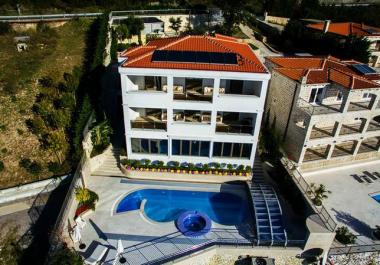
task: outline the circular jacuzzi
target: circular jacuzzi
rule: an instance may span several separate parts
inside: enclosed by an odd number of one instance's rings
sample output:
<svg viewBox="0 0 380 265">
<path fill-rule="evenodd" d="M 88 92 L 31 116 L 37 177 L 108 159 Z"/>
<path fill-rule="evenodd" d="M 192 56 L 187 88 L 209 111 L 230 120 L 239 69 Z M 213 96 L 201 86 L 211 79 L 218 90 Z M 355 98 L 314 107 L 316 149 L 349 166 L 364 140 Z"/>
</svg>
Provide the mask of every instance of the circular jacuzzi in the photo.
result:
<svg viewBox="0 0 380 265">
<path fill-rule="evenodd" d="M 196 237 L 202 235 L 203 235 L 209 232 L 211 228 L 211 222 L 210 218 L 206 215 L 200 212 L 196 211 L 187 211 L 182 214 L 178 217 L 177 222 L 176 222 L 178 230 L 184 234 L 186 236 L 192 237 Z"/>
</svg>

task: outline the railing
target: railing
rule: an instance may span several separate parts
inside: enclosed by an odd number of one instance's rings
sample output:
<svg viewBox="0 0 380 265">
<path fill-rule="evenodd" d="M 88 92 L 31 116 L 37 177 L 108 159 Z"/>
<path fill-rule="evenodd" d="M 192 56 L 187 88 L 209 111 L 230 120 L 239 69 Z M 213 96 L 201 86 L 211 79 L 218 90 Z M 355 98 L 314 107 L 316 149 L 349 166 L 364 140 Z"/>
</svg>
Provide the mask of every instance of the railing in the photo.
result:
<svg viewBox="0 0 380 265">
<path fill-rule="evenodd" d="M 33 21 L 47 21 L 62 20 L 66 20 L 83 17 L 92 18 L 94 18 L 102 15 L 104 13 L 78 13 L 74 14 L 58 14 L 38 15 L 32 15 L 12 16 L 0 16 L 0 21 L 7 22 L 14 22 Z"/>
<path fill-rule="evenodd" d="M 132 129 L 153 129 L 166 130 L 167 127 L 166 122 L 160 122 L 138 121 L 132 121 L 131 124 Z"/>
<path fill-rule="evenodd" d="M 365 245 L 343 246 L 344 247 L 334 247 L 330 248 L 329 253 L 329 255 L 345 255 L 358 253 L 371 252 L 376 252 L 380 251 L 380 244 L 367 244 Z"/>
<path fill-rule="evenodd" d="M 332 232 L 336 230 L 337 224 L 331 216 L 323 205 L 316 207 L 312 201 L 311 200 L 315 194 L 308 183 L 305 180 L 297 169 L 294 170 L 290 168 L 293 166 L 293 163 L 288 160 L 284 157 L 280 160 L 293 180 L 309 203 L 312 208 L 319 216 L 324 223 L 327 229 L 328 229 Z"/>
<path fill-rule="evenodd" d="M 111 13 L 113 17 L 128 16 L 150 15 L 169 14 L 208 14 L 211 10 L 211 12 L 219 10 L 219 9 L 198 10 L 186 9 L 155 9 L 157 10 L 151 9 L 153 10 L 138 10 L 118 11 L 112 11 Z"/>
<path fill-rule="evenodd" d="M 301 110 L 305 112 L 310 115 L 317 115 L 324 114 L 335 113 L 340 112 L 341 106 L 341 104 L 326 105 L 316 104 L 312 104 L 305 100 L 301 98 L 299 98 L 297 102 L 297 107 Z"/>
<path fill-rule="evenodd" d="M 86 163 L 89 163 L 86 154 L 83 154 L 74 174 L 69 188 L 63 203 L 62 202 L 62 207 L 56 220 L 57 221 L 53 229 L 52 228 L 51 242 L 56 242 L 54 241 L 65 233 L 64 229 L 67 222 L 70 218 L 69 216 L 73 209 L 75 198 L 75 187 L 79 186 L 83 186 L 82 179 L 82 170 L 86 165 Z M 53 246 L 56 244 L 52 244 Z"/>
<path fill-rule="evenodd" d="M 253 126 L 247 125 L 233 124 L 223 123 L 221 124 L 216 124 L 216 132 L 228 133 L 237 134 L 248 134 L 252 135 L 253 133 Z"/>
<path fill-rule="evenodd" d="M 357 111 L 370 110 L 371 108 L 371 101 L 362 101 L 360 102 L 350 102 L 350 104 L 347 110 L 347 111 L 351 112 L 352 111 Z"/>
<path fill-rule="evenodd" d="M 380 123 L 378 122 L 370 122 L 370 123 L 367 129 L 367 133 L 369 131 L 373 131 L 380 130 Z"/>
</svg>

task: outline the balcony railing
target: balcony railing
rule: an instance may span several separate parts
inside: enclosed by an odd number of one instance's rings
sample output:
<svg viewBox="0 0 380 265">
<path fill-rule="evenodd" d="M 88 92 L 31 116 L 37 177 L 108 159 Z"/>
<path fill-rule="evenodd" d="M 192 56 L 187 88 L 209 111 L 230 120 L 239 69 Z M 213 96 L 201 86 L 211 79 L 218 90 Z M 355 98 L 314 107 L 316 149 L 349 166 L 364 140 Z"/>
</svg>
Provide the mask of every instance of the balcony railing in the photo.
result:
<svg viewBox="0 0 380 265">
<path fill-rule="evenodd" d="M 131 124 L 132 129 L 153 129 L 162 130 L 166 130 L 167 128 L 166 122 L 162 121 L 157 122 L 151 121 L 132 121 Z"/>
<path fill-rule="evenodd" d="M 241 134 L 248 134 L 252 135 L 254 127 L 250 125 L 233 124 L 223 123 L 217 123 L 216 126 L 216 132 L 222 133 Z"/>
<path fill-rule="evenodd" d="M 373 139 L 363 141 L 361 144 L 361 146 L 359 148 L 358 153 L 377 152 L 379 148 L 379 139 L 375 138 L 371 138 Z"/>
<path fill-rule="evenodd" d="M 327 158 L 328 148 L 329 147 L 320 147 L 318 148 L 308 148 L 305 153 L 303 160 L 303 162 L 308 162 L 320 160 L 323 160 Z"/>
<path fill-rule="evenodd" d="M 336 113 L 340 112 L 341 106 L 341 104 L 324 105 L 320 104 L 312 104 L 301 98 L 299 98 L 297 104 L 298 108 L 307 113 L 310 115 L 319 115 L 332 113 Z"/>
<path fill-rule="evenodd" d="M 332 156 L 332 157 L 336 157 L 345 156 L 353 155 L 354 143 L 346 143 L 344 144 L 336 145 L 333 151 Z"/>
</svg>

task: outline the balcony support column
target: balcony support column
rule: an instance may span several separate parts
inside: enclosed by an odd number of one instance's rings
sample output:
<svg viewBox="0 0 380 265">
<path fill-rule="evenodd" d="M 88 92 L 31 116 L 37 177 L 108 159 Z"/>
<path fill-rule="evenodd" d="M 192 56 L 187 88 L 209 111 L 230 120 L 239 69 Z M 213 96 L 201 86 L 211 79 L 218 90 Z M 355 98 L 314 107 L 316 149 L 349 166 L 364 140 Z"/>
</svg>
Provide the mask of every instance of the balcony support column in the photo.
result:
<svg viewBox="0 0 380 265">
<path fill-rule="evenodd" d="M 340 104 L 342 104 L 340 109 L 342 113 L 346 113 L 348 110 L 350 104 L 350 100 L 351 92 L 350 90 L 346 95 L 343 95 L 342 103 Z"/>
<path fill-rule="evenodd" d="M 327 160 L 331 159 L 333 152 L 335 148 L 335 144 L 333 143 L 329 145 L 329 149 L 328 152 L 326 160 L 327 158 Z"/>
<path fill-rule="evenodd" d="M 379 103 L 380 95 L 375 95 L 375 98 L 372 105 L 371 106 L 371 111 L 375 110 L 377 107 Z"/>
<path fill-rule="evenodd" d="M 371 121 L 370 117 L 369 119 L 368 117 L 365 121 L 362 131 L 362 134 L 366 133 L 368 128 Z"/>
<path fill-rule="evenodd" d="M 342 123 L 341 122 L 337 122 L 336 128 L 333 136 L 334 138 L 339 136 L 342 125 Z"/>
<path fill-rule="evenodd" d="M 354 156 L 356 156 L 357 155 L 362 142 L 362 140 L 357 140 L 355 144 L 353 155 Z"/>
</svg>

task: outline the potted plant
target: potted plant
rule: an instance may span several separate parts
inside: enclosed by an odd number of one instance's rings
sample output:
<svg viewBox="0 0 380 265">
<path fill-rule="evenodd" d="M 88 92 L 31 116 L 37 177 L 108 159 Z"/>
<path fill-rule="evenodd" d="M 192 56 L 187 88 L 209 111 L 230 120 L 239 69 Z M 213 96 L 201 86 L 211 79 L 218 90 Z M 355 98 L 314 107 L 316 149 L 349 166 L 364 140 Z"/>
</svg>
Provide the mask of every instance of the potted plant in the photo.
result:
<svg viewBox="0 0 380 265">
<path fill-rule="evenodd" d="M 75 218 L 89 210 L 95 210 L 95 205 L 96 203 L 99 199 L 98 195 L 94 192 L 86 188 L 82 187 L 76 187 L 75 190 L 75 197 L 78 202 L 78 207 L 75 214 Z"/>
<path fill-rule="evenodd" d="M 378 225 L 376 225 L 375 229 L 373 229 L 372 233 L 373 239 L 378 240 L 380 240 L 380 226 Z"/>
<path fill-rule="evenodd" d="M 312 191 L 308 194 L 313 196 L 311 199 L 313 203 L 317 206 L 321 206 L 323 200 L 328 198 L 327 194 L 329 194 L 332 192 L 328 190 L 327 190 L 325 186 L 322 184 L 321 184 L 318 186 L 315 185 L 315 183 L 311 183 L 310 187 Z"/>
<path fill-rule="evenodd" d="M 357 236 L 350 232 L 346 226 L 342 226 L 336 229 L 336 234 L 335 239 L 341 243 L 346 245 L 349 244 L 354 244 L 356 240 Z"/>
</svg>

